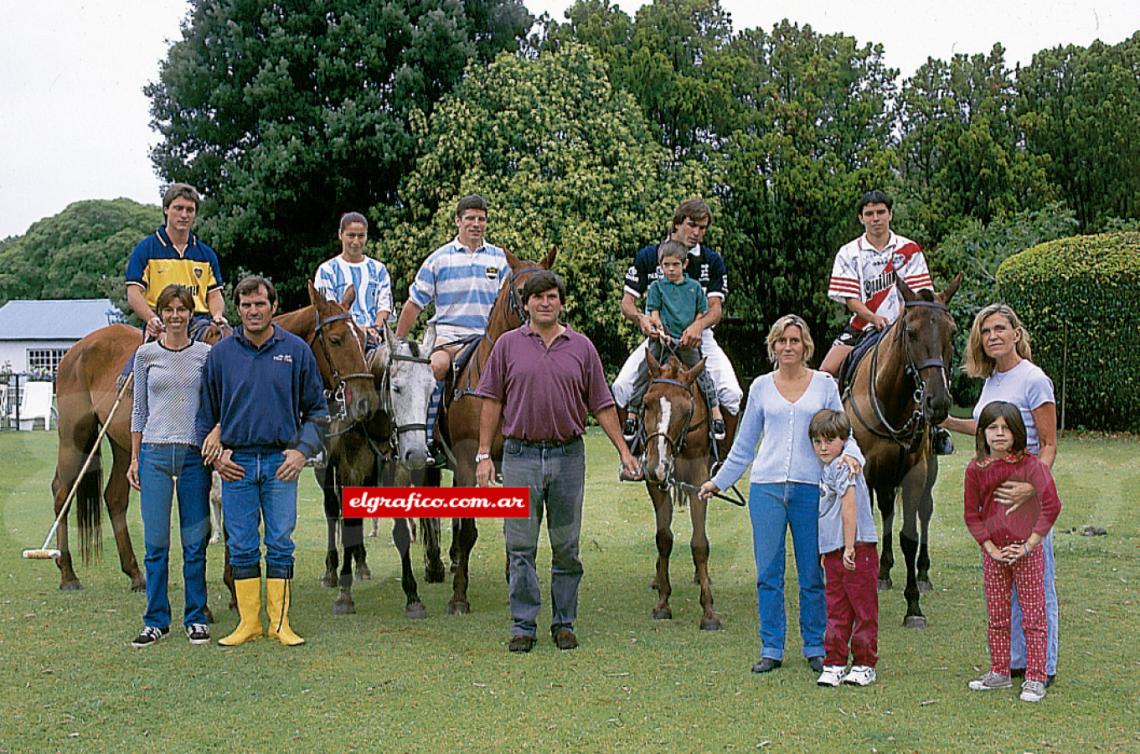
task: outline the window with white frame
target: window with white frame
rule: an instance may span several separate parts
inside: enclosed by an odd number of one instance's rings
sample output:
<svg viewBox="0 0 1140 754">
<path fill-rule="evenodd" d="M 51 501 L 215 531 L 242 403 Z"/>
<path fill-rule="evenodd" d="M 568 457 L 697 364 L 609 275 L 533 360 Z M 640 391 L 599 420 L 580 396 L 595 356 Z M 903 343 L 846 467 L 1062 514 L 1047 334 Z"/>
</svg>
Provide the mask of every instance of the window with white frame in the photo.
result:
<svg viewBox="0 0 1140 754">
<path fill-rule="evenodd" d="M 59 363 L 68 349 L 63 348 L 41 348 L 37 349 L 29 348 L 27 352 L 27 372 L 46 374 L 55 377 Z"/>
</svg>

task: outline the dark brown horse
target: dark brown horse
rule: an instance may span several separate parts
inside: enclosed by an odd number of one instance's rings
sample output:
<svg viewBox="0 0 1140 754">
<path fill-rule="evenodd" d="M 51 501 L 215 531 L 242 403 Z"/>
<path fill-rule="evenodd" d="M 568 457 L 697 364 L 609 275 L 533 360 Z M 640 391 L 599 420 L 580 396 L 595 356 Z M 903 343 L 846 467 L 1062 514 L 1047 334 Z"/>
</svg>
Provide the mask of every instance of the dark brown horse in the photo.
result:
<svg viewBox="0 0 1140 754">
<path fill-rule="evenodd" d="M 509 252 L 505 252 L 511 271 L 504 281 L 490 313 L 486 332 L 445 396 L 444 405 L 437 431 L 441 434 L 453 462 L 453 486 L 476 487 L 474 456 L 477 452 L 481 402 L 474 392 L 496 339 L 504 333 L 522 325 L 526 315 L 521 296 L 522 287 L 528 277 L 539 269 L 551 269 L 557 250 L 552 248 L 539 264 L 517 258 Z M 469 557 L 478 536 L 475 519 L 460 519 L 452 525 L 453 539 L 450 550 L 453 572 L 453 593 L 448 603 L 448 613 L 465 614 L 471 612 L 468 599 Z M 438 518 L 426 522 L 424 540 L 429 582 L 439 560 L 439 529 Z M 503 437 L 496 433 L 491 452 L 496 468 L 501 466 Z M 427 475 L 426 484 L 439 484 L 438 469 Z"/>
<path fill-rule="evenodd" d="M 933 509 L 932 490 L 937 477 L 937 458 L 931 449 L 930 428 L 945 419 L 951 406 L 948 369 L 953 360 L 954 321 L 947 306 L 961 282 L 959 274 L 942 293 L 913 292 L 900 280 L 896 283 L 904 299 L 904 311 L 855 368 L 844 391 L 844 405 L 860 447 L 866 457 L 865 476 L 882 516 L 882 551 L 880 559 L 880 590 L 891 588 L 890 570 L 894 563 L 892 537 L 896 490 L 902 488 L 903 520 L 899 538 L 907 570 L 905 627 L 924 628 L 927 624 L 919 603 L 919 593 L 932 590 L 929 578 L 928 529 Z"/>
<path fill-rule="evenodd" d="M 707 503 L 696 495 L 700 487 L 709 477 L 710 442 L 709 435 L 709 414 L 705 399 L 694 383 L 704 366 L 704 358 L 688 369 L 673 354 L 661 366 L 650 349 L 646 354 L 650 382 L 642 403 L 642 424 L 646 434 L 641 468 L 655 511 L 657 556 L 654 586 L 658 593 L 658 600 L 651 614 L 654 619 L 671 619 L 669 565 L 674 540 L 671 528 L 674 503 L 681 507 L 688 501 L 692 526 L 691 550 L 695 571 L 694 581 L 700 585 L 700 603 L 703 609 L 700 625 L 702 630 L 719 630 L 722 622 L 714 609 L 708 566 L 710 546 L 706 531 Z"/>
<path fill-rule="evenodd" d="M 117 378 L 144 338 L 138 329 L 125 325 L 111 325 L 88 335 L 71 348 L 60 362 L 56 380 L 59 447 L 53 484 L 54 508 L 57 516 L 74 483 L 115 400 Z M 351 293 L 347 294 L 344 304 L 324 300 L 309 284 L 310 306 L 274 319 L 276 323 L 306 340 L 312 348 L 330 395 L 330 412 L 358 416 L 367 415 L 378 403 L 346 305 L 351 303 Z M 134 555 L 126 519 L 129 491 L 126 473 L 130 458 L 131 387 L 127 389 L 106 433 L 112 452 L 112 464 L 103 497 L 113 526 L 121 568 L 130 579 L 133 591 L 142 591 L 146 584 Z M 102 484 L 101 451 L 96 448 L 94 461 L 79 482 L 75 500 L 81 551 L 85 564 L 100 552 L 101 535 L 100 490 Z M 61 573 L 61 590 L 81 589 L 69 551 L 66 515 L 57 532 L 58 566 Z M 204 340 L 214 343 L 222 334 L 213 326 Z"/>
</svg>

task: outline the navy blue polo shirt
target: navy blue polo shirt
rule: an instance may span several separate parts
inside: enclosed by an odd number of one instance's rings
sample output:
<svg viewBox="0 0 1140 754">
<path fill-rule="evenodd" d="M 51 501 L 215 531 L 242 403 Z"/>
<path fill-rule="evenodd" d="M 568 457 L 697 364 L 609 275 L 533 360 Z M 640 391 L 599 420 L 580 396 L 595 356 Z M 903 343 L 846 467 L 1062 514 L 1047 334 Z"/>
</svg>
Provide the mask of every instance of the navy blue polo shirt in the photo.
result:
<svg viewBox="0 0 1140 754">
<path fill-rule="evenodd" d="M 726 266 L 722 256 L 707 246 L 701 245 L 696 253 L 690 249 L 688 256 L 688 264 L 685 270 L 686 275 L 699 283 L 707 298 L 725 298 L 728 290 Z M 654 244 L 644 247 L 636 253 L 634 264 L 627 272 L 624 285 L 624 291 L 638 298 L 645 294 L 650 284 L 659 278 L 664 279 L 664 275 L 658 263 L 658 245 Z"/>
</svg>

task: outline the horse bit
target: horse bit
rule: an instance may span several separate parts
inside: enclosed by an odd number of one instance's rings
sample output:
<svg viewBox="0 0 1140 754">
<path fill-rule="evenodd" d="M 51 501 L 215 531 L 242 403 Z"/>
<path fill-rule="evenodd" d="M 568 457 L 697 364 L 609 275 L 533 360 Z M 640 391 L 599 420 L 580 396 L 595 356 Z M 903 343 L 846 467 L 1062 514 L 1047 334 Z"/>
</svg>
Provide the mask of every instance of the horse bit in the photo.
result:
<svg viewBox="0 0 1140 754">
<path fill-rule="evenodd" d="M 347 392 L 347 382 L 352 379 L 372 379 L 371 373 L 352 373 L 342 376 L 337 369 L 331 357 L 329 348 L 325 340 L 324 328 L 330 324 L 338 321 L 351 319 L 351 314 L 347 312 L 339 313 L 322 320 L 319 309 L 314 308 L 316 322 L 314 336 L 320 344 L 322 354 L 332 374 L 332 380 L 335 385 L 333 389 L 324 391 L 326 399 L 330 404 L 330 411 L 329 422 L 342 421 L 348 417 Z M 337 406 L 335 415 L 331 410 L 333 403 Z M 354 328 L 356 323 L 350 322 L 350 328 Z M 360 357 L 364 357 L 362 346 Z M 357 335 L 353 329 L 354 338 Z"/>
</svg>

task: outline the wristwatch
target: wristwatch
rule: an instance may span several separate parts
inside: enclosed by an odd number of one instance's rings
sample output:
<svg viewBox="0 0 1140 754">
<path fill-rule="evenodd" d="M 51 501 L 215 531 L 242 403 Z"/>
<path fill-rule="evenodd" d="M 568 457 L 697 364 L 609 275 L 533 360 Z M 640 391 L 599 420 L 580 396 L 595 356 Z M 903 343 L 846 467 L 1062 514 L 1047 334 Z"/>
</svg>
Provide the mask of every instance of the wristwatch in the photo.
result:
<svg viewBox="0 0 1140 754">
<path fill-rule="evenodd" d="M 490 460 L 492 457 L 490 453 L 484 453 L 480 452 L 475 455 L 474 459 L 476 464 L 477 464 L 485 460 Z"/>
</svg>

